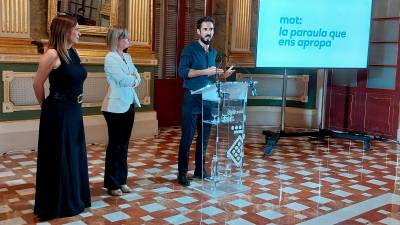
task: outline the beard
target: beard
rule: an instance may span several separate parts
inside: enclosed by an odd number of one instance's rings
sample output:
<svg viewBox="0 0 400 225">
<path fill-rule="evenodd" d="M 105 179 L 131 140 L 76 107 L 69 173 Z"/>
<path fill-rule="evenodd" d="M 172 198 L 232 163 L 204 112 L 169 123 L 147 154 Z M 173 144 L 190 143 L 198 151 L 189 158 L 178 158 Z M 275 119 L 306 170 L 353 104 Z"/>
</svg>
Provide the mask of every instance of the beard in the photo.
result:
<svg viewBox="0 0 400 225">
<path fill-rule="evenodd" d="M 200 36 L 200 40 L 203 44 L 208 45 L 211 43 L 211 36 L 207 35 L 205 38 L 201 37 Z M 210 39 L 205 39 L 208 37 Z"/>
</svg>

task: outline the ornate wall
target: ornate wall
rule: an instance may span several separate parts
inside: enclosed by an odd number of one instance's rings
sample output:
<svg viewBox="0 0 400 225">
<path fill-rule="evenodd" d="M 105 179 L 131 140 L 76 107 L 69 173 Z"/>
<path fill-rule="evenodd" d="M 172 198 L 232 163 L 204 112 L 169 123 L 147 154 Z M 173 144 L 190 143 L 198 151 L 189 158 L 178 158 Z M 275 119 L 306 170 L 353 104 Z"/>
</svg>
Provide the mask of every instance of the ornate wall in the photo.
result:
<svg viewBox="0 0 400 225">
<path fill-rule="evenodd" d="M 35 40 L 48 39 L 47 27 L 42 25 L 47 24 L 47 0 L 36 0 L 35 3 L 30 5 L 30 13 L 31 17 L 30 22 L 31 38 Z"/>
<path fill-rule="evenodd" d="M 39 107 L 33 93 L 32 83 L 40 56 L 38 49 L 31 41 L 38 41 L 39 45 L 43 43 L 45 49 L 48 42 L 48 15 L 56 15 L 54 5 L 57 0 L 0 0 L 0 100 L 1 104 L 0 111 L 0 152 L 15 150 L 27 150 L 35 147 L 37 142 L 38 119 L 40 115 Z M 143 83 L 137 89 L 143 106 L 139 109 L 135 119 L 134 136 L 143 136 L 156 135 L 158 131 L 157 117 L 153 105 L 153 95 L 154 73 L 157 62 L 152 47 L 152 11 L 152 1 L 142 0 L 108 0 L 115 3 L 116 18 L 115 25 L 122 26 L 127 26 L 130 33 L 136 35 L 134 45 L 128 49 L 133 58 L 134 62 L 142 76 Z M 106 133 L 105 122 L 101 114 L 99 106 L 106 90 L 103 66 L 104 56 L 108 53 L 104 34 L 85 32 L 76 46 L 80 53 L 82 62 L 88 72 L 88 78 L 85 83 L 84 117 L 88 143 L 93 142 L 106 142 Z M 88 25 L 84 30 L 92 30 Z M 147 20 L 146 24 L 141 23 Z M 107 30 L 106 26 L 102 30 Z"/>
<path fill-rule="evenodd" d="M 26 92 L 26 88 L 31 89 L 31 85 L 15 85 L 7 86 L 8 72 L 4 71 L 13 71 L 17 76 L 23 76 L 15 79 L 20 80 L 24 78 L 28 81 L 32 78 L 28 77 L 22 73 L 34 74 L 40 54 L 38 54 L 37 47 L 30 43 L 34 40 L 40 41 L 46 46 L 48 35 L 48 20 L 47 15 L 52 16 L 55 12 L 55 8 L 51 8 L 48 4 L 55 4 L 56 0 L 39 0 L 32 4 L 32 1 L 24 0 L 18 0 L 14 1 L 6 0 L 0 0 L 1 9 L 0 26 L 0 70 L 2 77 L 2 88 L 0 95 L 4 104 L 6 96 L 11 96 L 9 92 L 17 93 L 18 92 L 30 94 L 32 90 Z M 148 91 L 145 95 L 149 98 L 146 105 L 145 110 L 152 110 L 153 103 L 152 96 L 153 81 L 154 68 L 157 63 L 152 48 L 152 1 L 142 0 L 117 0 L 118 14 L 116 24 L 119 26 L 128 26 L 129 31 L 134 39 L 134 45 L 129 50 L 139 71 L 149 73 L 150 79 Z M 102 71 L 104 57 L 107 52 L 104 33 L 103 35 L 83 35 L 77 47 L 80 52 L 82 61 L 86 68 L 90 72 L 97 72 Z M 16 116 L 8 110 L 3 108 L 0 114 L 0 121 L 37 118 L 37 113 L 25 114 L 20 116 Z M 37 108 L 37 102 L 32 102 L 27 105 L 26 109 L 32 110 Z M 144 25 L 142 21 L 148 21 Z M 17 90 L 21 88 L 24 90 Z"/>
</svg>

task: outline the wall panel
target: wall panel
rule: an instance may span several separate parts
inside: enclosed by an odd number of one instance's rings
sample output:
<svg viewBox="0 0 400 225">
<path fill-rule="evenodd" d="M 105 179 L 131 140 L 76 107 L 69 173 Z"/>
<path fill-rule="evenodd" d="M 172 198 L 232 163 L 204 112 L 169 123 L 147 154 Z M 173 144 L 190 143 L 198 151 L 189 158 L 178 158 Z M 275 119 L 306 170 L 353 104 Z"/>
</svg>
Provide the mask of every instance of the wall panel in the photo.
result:
<svg viewBox="0 0 400 225">
<path fill-rule="evenodd" d="M 24 37 L 28 38 L 30 35 L 30 19 L 29 6 L 30 0 L 0 0 L 0 36 L 5 37 L 20 37 L 18 38 Z"/>
</svg>

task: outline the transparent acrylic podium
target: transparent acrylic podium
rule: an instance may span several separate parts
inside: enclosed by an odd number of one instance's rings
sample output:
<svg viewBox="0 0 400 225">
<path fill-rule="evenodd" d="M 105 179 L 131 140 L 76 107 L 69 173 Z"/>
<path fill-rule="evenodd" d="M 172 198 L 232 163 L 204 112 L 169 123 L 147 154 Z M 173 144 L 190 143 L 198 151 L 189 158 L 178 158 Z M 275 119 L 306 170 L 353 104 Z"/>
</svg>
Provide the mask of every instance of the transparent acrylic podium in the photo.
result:
<svg viewBox="0 0 400 225">
<path fill-rule="evenodd" d="M 248 88 L 249 84 L 245 82 L 225 82 L 209 85 L 203 88 L 192 92 L 192 94 L 202 94 L 202 124 L 203 138 L 205 138 L 204 131 L 210 129 L 210 137 L 203 157 L 205 170 L 211 177 L 201 180 L 192 180 L 191 187 L 201 192 L 213 197 L 221 197 L 230 194 L 237 193 L 249 190 L 250 188 L 242 184 L 245 174 L 243 166 L 244 158 L 244 149 L 246 110 Z"/>
</svg>

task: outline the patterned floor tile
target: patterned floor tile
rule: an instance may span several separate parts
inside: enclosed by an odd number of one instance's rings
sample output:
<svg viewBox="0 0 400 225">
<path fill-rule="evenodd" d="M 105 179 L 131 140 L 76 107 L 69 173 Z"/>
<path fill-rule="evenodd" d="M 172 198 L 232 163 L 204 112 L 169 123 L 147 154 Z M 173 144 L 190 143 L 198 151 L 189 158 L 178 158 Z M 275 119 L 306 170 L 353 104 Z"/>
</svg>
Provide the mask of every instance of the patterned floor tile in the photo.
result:
<svg viewBox="0 0 400 225">
<path fill-rule="evenodd" d="M 187 223 L 192 221 L 191 219 L 186 217 L 182 215 L 174 215 L 176 216 L 172 216 L 164 219 L 166 221 L 170 223 L 171 224 L 175 224 L 177 225 Z"/>
<path fill-rule="evenodd" d="M 128 158 L 129 171 L 128 184 L 133 188 L 133 192 L 119 197 L 108 196 L 103 186 L 105 151 L 105 143 L 88 145 L 88 159 L 92 199 L 92 206 L 77 216 L 52 220 L 40 223 L 32 212 L 34 202 L 36 163 L 36 152 L 10 153 L 1 156 L 0 173 L 0 224 L 159 224 L 301 224 L 375 224 L 379 225 L 400 224 L 400 197 L 398 179 L 399 169 L 400 146 L 393 142 L 372 141 L 372 151 L 364 152 L 361 142 L 329 138 L 325 142 L 311 141 L 305 137 L 281 138 L 272 155 L 267 157 L 263 156 L 264 139 L 261 133 L 262 127 L 249 127 L 246 132 L 245 157 L 245 173 L 243 184 L 250 187 L 250 191 L 217 198 L 212 198 L 193 189 L 180 186 L 176 181 L 178 149 L 180 138 L 180 129 L 175 127 L 161 129 L 157 138 L 134 139 L 130 142 Z M 191 153 L 189 175 L 193 174 L 194 154 Z"/>
<path fill-rule="evenodd" d="M 259 215 L 270 220 L 272 220 L 285 216 L 283 215 L 278 212 L 271 210 L 267 210 L 257 213 Z"/>
<path fill-rule="evenodd" d="M 105 218 L 109 221 L 112 222 L 114 222 L 127 219 L 130 218 L 129 215 L 126 214 L 122 212 L 118 211 L 118 212 L 109 213 L 102 216 Z"/>
</svg>

